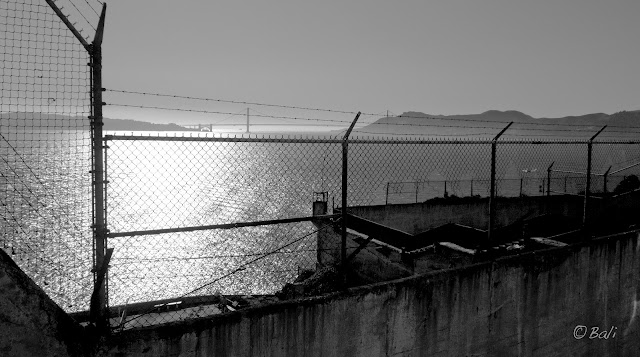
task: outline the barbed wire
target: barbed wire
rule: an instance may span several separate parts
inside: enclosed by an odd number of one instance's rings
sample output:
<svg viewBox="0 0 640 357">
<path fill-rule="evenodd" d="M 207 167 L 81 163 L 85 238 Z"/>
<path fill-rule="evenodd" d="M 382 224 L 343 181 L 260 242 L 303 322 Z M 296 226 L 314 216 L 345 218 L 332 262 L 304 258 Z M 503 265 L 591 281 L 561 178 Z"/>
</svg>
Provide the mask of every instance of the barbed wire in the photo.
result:
<svg viewBox="0 0 640 357">
<path fill-rule="evenodd" d="M 219 111 L 204 110 L 175 108 L 165 107 L 150 106 L 134 105 L 115 103 L 107 103 L 108 106 L 129 107 L 145 109 L 150 109 L 163 110 L 174 111 L 189 112 L 209 114 L 236 115 L 235 113 Z M 328 119 L 312 118 L 296 117 L 286 116 L 264 115 L 259 115 L 252 115 L 255 117 L 261 117 L 279 119 L 289 119 L 302 120 L 313 121 L 334 122 L 343 124 L 347 125 L 349 124 L 342 120 Z"/>
<path fill-rule="evenodd" d="M 76 10 L 92 29 L 95 31 L 96 29 L 92 24 L 78 8 L 73 2 L 74 1 L 69 0 L 69 2 Z M 67 18 L 71 17 L 67 15 Z M 87 3 L 88 5 L 88 2 Z M 95 13 L 95 10 L 94 11 Z M 81 30 L 80 31 L 81 33 Z"/>
<path fill-rule="evenodd" d="M 357 111 L 345 111 L 333 109 L 310 107 L 305 107 L 288 105 L 264 103 L 210 98 L 177 95 L 156 93 L 110 89 L 106 89 L 109 91 L 130 94 L 134 94 L 195 100 L 219 102 L 235 104 L 240 104 L 262 106 L 293 109 L 328 112 L 346 114 L 357 114 Z M 507 121 L 480 119 L 469 119 L 454 117 L 449 117 L 426 115 L 401 115 L 393 116 L 398 118 L 421 119 L 425 119 L 449 121 L 477 122 L 486 123 L 493 123 L 505 125 Z M 516 124 L 523 125 L 552 126 L 575 127 L 590 127 L 594 124 L 572 124 L 550 123 L 542 123 L 516 122 Z M 640 128 L 640 126 L 624 126 L 608 125 L 609 128 Z M 385 112 L 375 113 L 361 112 L 361 115 L 372 116 L 378 116 Z M 397 123 L 383 123 L 386 125 L 400 125 Z M 564 129 L 568 131 L 572 129 Z"/>
<path fill-rule="evenodd" d="M 370 123 L 369 126 L 377 125 L 392 126 L 422 127 L 435 128 L 477 129 L 501 129 L 501 127 L 473 126 L 455 125 L 426 124 L 411 123 Z M 130 107 L 144 109 L 149 109 L 210 114 L 234 115 L 234 113 L 218 111 L 164 107 L 123 104 L 119 103 L 107 103 L 107 105 L 121 107 Z M 339 123 L 346 126 L 350 124 L 342 120 L 300 117 L 256 114 L 252 116 L 257 117 L 277 119 L 287 119 L 308 121 L 327 122 Z M 514 128 L 514 130 L 541 132 L 551 132 L 555 133 L 561 131 L 575 133 L 576 129 L 552 129 L 530 128 Z M 381 133 L 365 132 L 370 134 L 391 135 L 427 135 L 428 133 L 423 134 L 409 133 Z M 640 132 L 627 130 L 623 131 L 609 130 L 608 133 L 640 133 Z M 273 123 L 263 124 L 255 123 L 252 125 L 284 125 L 280 123 Z M 559 136 L 557 135 L 538 135 L 541 136 Z M 498 122 L 501 124 L 507 124 L 504 122 Z M 592 126 L 583 126 L 587 128 Z M 583 133 L 588 134 L 584 130 Z M 518 124 L 525 124 L 523 123 L 515 123 Z"/>
<path fill-rule="evenodd" d="M 87 4 L 93 11 L 97 16 L 101 16 L 100 15 L 95 9 L 92 5 L 91 6 L 87 0 L 84 0 Z M 100 6 L 102 6 L 102 3 L 100 3 Z"/>
<path fill-rule="evenodd" d="M 107 88 L 106 91 L 116 92 L 130 94 L 148 95 L 150 96 L 167 97 L 183 99 L 217 102 L 235 104 L 251 105 L 273 107 L 291 109 L 296 109 L 314 111 L 318 111 L 335 113 L 346 114 L 357 114 L 357 112 L 318 108 L 285 105 L 243 101 L 219 99 L 187 96 L 166 94 L 143 92 L 112 89 Z"/>
</svg>

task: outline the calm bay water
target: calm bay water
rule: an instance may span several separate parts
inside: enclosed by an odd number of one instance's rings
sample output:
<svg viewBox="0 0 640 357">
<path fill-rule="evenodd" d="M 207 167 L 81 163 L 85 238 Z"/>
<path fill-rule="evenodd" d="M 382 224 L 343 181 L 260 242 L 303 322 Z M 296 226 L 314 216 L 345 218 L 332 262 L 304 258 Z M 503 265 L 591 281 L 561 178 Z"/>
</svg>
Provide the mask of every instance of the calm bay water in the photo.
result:
<svg viewBox="0 0 640 357">
<path fill-rule="evenodd" d="M 306 142 L 244 142 L 234 139 L 211 141 L 168 140 L 156 137 L 168 133 L 151 133 L 153 137 L 107 140 L 107 216 L 110 233 L 134 232 L 126 236 L 109 238 L 109 244 L 114 250 L 110 271 L 109 296 L 111 305 L 181 296 L 191 292 L 195 295 L 215 293 L 272 293 L 294 278 L 300 269 L 313 268 L 315 264 L 315 227 L 309 222 L 238 228 L 142 235 L 140 231 L 309 216 L 314 192 L 328 192 L 330 207 L 341 198 L 342 146 L 338 143 Z M 21 248 L 27 260 L 36 261 L 23 264 L 53 294 L 59 294 L 61 300 L 76 296 L 70 305 L 80 306 L 87 301 L 91 286 L 90 189 L 88 135 L 75 133 L 72 146 L 61 144 L 32 147 L 36 140 L 14 140 L 15 150 L 5 144 L 0 147 L 9 159 L 2 161 L 4 217 L 15 216 L 2 226 L 5 250 Z M 471 193 L 470 181 L 474 179 L 474 194 L 487 195 L 491 151 L 489 143 L 454 142 L 436 144 L 380 143 L 350 143 L 349 148 L 349 205 L 396 203 L 420 201 L 443 195 L 446 180 L 448 193 L 464 197 Z M 498 148 L 498 178 L 498 194 L 515 197 L 520 192 L 520 177 L 525 179 L 527 194 L 539 194 L 539 183 L 552 161 L 556 169 L 584 171 L 586 164 L 586 144 L 500 144 Z M 632 151 L 624 146 L 598 147 L 594 153 L 594 172 L 604 172 L 609 165 L 620 167 L 638 157 L 637 144 Z M 571 189 L 580 190 L 578 179 Z"/>
</svg>

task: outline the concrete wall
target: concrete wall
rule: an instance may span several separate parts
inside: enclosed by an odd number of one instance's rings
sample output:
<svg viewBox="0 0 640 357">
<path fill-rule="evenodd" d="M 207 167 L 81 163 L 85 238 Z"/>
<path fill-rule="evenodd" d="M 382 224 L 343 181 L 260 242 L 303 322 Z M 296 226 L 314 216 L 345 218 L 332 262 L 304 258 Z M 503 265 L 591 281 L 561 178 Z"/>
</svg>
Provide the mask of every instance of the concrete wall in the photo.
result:
<svg viewBox="0 0 640 357">
<path fill-rule="evenodd" d="M 505 356 L 558 356 L 581 355 L 604 356 L 636 356 L 640 350 L 640 249 L 638 233 L 634 232 L 625 235 L 595 240 L 590 243 L 536 252 L 456 269 L 352 289 L 345 292 L 234 312 L 211 318 L 123 332 L 112 339 L 109 356 Z M 611 332 L 598 338 L 594 328 Z M 583 338 L 575 339 L 574 332 L 587 332 Z"/>
<path fill-rule="evenodd" d="M 348 211 L 360 217 L 410 233 L 415 234 L 449 223 L 455 223 L 481 229 L 487 229 L 489 217 L 488 198 L 462 198 L 411 204 L 349 207 Z M 583 198 L 576 196 L 552 196 L 548 197 L 497 198 L 496 214 L 496 223 L 498 227 L 513 223 L 522 218 L 545 214 L 559 214 L 574 218 L 581 218 L 583 213 Z"/>
<path fill-rule="evenodd" d="M 360 250 L 349 262 L 350 270 L 353 274 L 351 281 L 357 282 L 361 284 L 392 280 L 412 275 L 412 271 L 407 268 L 401 261 L 401 256 L 399 252 L 391 249 L 386 249 L 382 252 L 373 248 L 373 244 L 368 244 L 365 248 Z M 321 266 L 336 266 L 340 264 L 341 258 L 341 232 L 338 225 L 333 228 L 322 229 L 317 232 L 317 263 Z M 348 232 L 347 237 L 347 257 L 357 250 L 364 238 L 361 236 Z M 324 222 L 318 226 L 323 226 L 328 223 Z"/>
<path fill-rule="evenodd" d="M 83 345 L 85 338 L 83 329 L 74 321 L 57 305 L 24 273 L 19 268 L 5 252 L 0 249 L 0 356 L 6 357 L 19 356 L 85 356 L 85 351 Z"/>
</svg>

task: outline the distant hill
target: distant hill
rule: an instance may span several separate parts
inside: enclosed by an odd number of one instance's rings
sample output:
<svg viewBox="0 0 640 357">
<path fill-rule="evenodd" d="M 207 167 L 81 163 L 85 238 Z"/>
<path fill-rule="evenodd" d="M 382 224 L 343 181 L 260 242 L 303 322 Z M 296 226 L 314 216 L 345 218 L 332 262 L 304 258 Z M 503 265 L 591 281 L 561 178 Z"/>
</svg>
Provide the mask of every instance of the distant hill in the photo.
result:
<svg viewBox="0 0 640 357">
<path fill-rule="evenodd" d="M 55 114 L 26 112 L 10 112 L 8 113 L 0 113 L 0 123 L 4 126 L 28 127 L 41 128 L 52 128 L 64 130 L 67 129 L 81 129 L 89 126 L 89 119 L 85 117 L 69 116 L 59 114 Z M 157 124 L 148 122 L 125 119 L 117 119 L 103 118 L 104 130 L 146 131 L 198 131 L 195 129 L 190 129 L 174 124 Z"/>
<path fill-rule="evenodd" d="M 104 130 L 120 130 L 143 131 L 199 131 L 196 129 L 191 129 L 183 127 L 173 123 L 167 124 L 158 124 L 140 121 L 121 119 L 114 119 L 104 118 Z"/>
<path fill-rule="evenodd" d="M 603 125 L 615 126 L 609 130 L 624 131 L 624 127 L 636 127 L 636 135 L 640 138 L 640 111 L 624 111 L 613 114 L 597 113 L 557 118 L 534 118 L 518 111 L 505 111 L 491 110 L 480 114 L 450 115 L 431 115 L 419 112 L 406 112 L 398 116 L 381 118 L 368 125 L 354 130 L 352 135 L 357 135 L 361 136 L 383 134 L 439 136 L 440 135 L 485 135 L 490 137 L 496 134 L 511 121 L 515 124 L 506 132 L 511 135 L 524 135 L 528 136 L 545 135 L 553 135 L 573 137 L 582 137 L 591 133 L 595 134 Z M 567 124 L 572 126 L 560 126 Z"/>
</svg>

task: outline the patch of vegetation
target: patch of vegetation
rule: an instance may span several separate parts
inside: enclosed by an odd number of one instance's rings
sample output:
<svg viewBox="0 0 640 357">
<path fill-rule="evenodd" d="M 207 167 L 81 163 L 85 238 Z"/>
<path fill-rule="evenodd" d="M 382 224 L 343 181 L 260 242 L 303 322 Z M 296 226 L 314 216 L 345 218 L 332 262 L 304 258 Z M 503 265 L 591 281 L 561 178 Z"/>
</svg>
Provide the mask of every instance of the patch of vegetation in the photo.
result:
<svg viewBox="0 0 640 357">
<path fill-rule="evenodd" d="M 613 194 L 619 194 L 635 190 L 639 188 L 640 188 L 640 179 L 635 175 L 629 175 L 624 178 L 616 187 L 613 192 L 615 193 Z"/>
</svg>

